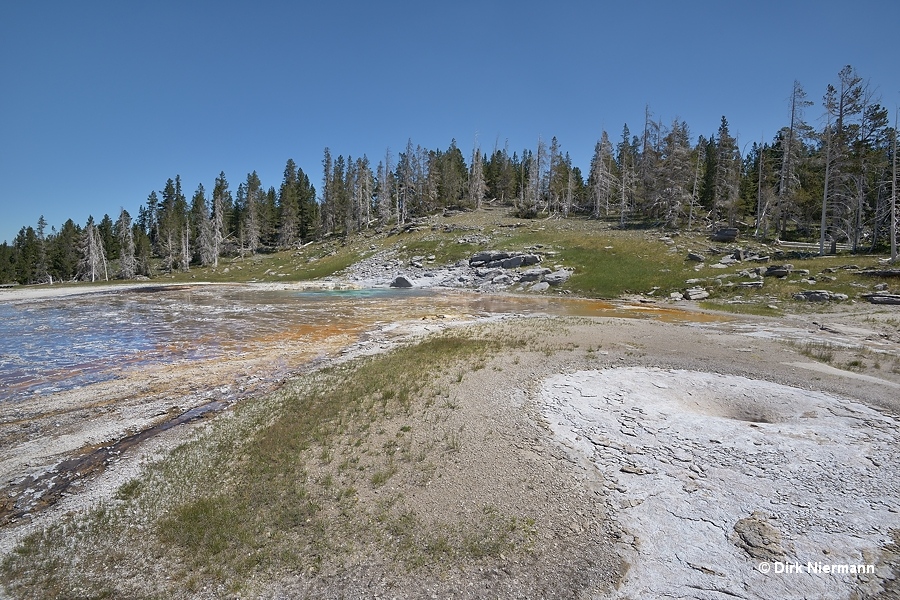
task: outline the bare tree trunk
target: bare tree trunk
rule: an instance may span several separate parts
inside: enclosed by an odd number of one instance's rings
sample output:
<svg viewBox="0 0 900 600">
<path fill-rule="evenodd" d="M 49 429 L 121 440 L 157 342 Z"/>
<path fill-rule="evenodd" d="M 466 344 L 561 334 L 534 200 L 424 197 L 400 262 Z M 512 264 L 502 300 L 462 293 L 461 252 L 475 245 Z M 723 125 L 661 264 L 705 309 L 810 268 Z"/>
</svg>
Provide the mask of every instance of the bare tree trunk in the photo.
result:
<svg viewBox="0 0 900 600">
<path fill-rule="evenodd" d="M 825 255 L 826 221 L 830 178 L 831 148 L 831 136 L 830 113 L 826 131 L 827 140 L 826 155 L 826 163 L 824 187 L 820 229 L 819 254 L 821 256 Z"/>
<path fill-rule="evenodd" d="M 758 183 L 757 216 L 754 237 L 758 238 L 759 236 L 760 228 L 764 218 L 766 207 L 763 207 L 762 191 L 763 175 L 763 144 L 761 139 L 760 149 L 758 156 L 759 165 L 758 174 Z"/>
<path fill-rule="evenodd" d="M 897 199 L 897 115 L 895 112 L 895 125 L 893 135 L 892 175 L 892 193 L 890 206 L 891 208 L 891 230 L 890 234 L 891 244 L 891 262 L 897 262 L 897 236 L 898 222 L 896 201 Z"/>
</svg>

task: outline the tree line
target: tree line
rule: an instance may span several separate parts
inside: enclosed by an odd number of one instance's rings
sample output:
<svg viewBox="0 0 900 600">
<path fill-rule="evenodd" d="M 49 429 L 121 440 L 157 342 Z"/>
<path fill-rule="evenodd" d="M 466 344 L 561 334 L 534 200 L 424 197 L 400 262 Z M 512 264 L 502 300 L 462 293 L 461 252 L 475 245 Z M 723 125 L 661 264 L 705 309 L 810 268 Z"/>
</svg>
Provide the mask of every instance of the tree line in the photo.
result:
<svg viewBox="0 0 900 600">
<path fill-rule="evenodd" d="M 210 195 L 201 183 L 188 201 L 179 175 L 167 180 L 161 191 L 152 191 L 134 218 L 123 208 L 115 221 L 107 214 L 98 223 L 90 216 L 83 227 L 69 219 L 57 230 L 40 217 L 36 227 L 22 227 L 12 245 L 0 245 L 0 282 L 29 283 L 150 276 L 156 271 L 186 271 L 195 266 L 217 266 L 221 256 L 244 256 L 290 248 L 329 236 L 345 236 L 370 228 L 402 227 L 408 221 L 446 209 L 478 209 L 485 201 L 510 207 L 520 218 L 581 216 L 609 221 L 623 228 L 637 223 L 669 228 L 738 227 L 760 239 L 801 239 L 818 241 L 821 254 L 835 243 L 848 243 L 855 252 L 888 249 L 896 260 L 897 214 L 897 132 L 871 86 L 848 65 L 826 89 L 822 103 L 824 125 L 818 129 L 808 123 L 806 113 L 814 104 L 798 82 L 791 91 L 784 125 L 771 141 L 755 141 L 744 154 L 724 115 L 715 134 L 692 141 L 687 123 L 677 119 L 666 125 L 647 108 L 642 129 L 635 135 L 626 124 L 615 142 L 602 130 L 585 175 L 555 138 L 517 152 L 505 146 L 485 154 L 476 142 L 467 160 L 454 139 L 446 150 L 424 148 L 410 141 L 395 158 L 388 149 L 375 166 L 366 155 L 355 159 L 324 150 L 319 192 L 302 169 L 288 159 L 280 187 L 265 187 L 254 170 L 233 191 L 223 172 L 216 178 Z"/>
</svg>

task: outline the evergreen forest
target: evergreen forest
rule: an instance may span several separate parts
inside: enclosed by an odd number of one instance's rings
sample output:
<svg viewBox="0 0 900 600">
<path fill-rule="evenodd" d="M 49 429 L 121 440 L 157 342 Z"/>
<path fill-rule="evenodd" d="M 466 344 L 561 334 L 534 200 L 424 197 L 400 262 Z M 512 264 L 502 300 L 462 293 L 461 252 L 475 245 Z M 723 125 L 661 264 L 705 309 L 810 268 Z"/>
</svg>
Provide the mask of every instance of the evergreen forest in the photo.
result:
<svg viewBox="0 0 900 600">
<path fill-rule="evenodd" d="M 23 226 L 12 243 L 0 244 L 0 282 L 23 284 L 83 280 L 127 279 L 218 264 L 219 258 L 290 249 L 327 236 L 346 236 L 370 228 L 390 229 L 445 209 L 477 209 L 486 203 L 509 207 L 519 218 L 590 218 L 615 226 L 705 229 L 736 226 L 746 237 L 817 242 L 821 254 L 839 242 L 855 252 L 888 252 L 896 259 L 897 195 L 896 120 L 880 102 L 872 86 L 847 65 L 827 87 L 820 105 L 809 100 L 803 87 L 795 82 L 784 110 L 785 124 L 770 141 L 754 142 L 743 154 L 724 115 L 715 134 L 693 138 L 685 121 L 661 122 L 647 108 L 643 125 L 633 132 L 626 124 L 617 136 L 602 130 L 586 172 L 574 165 L 557 137 L 514 152 L 503 146 L 484 153 L 477 145 L 466 156 L 453 139 L 446 150 L 424 148 L 410 141 L 395 157 L 389 149 L 374 163 L 369 157 L 336 156 L 325 148 L 316 189 L 308 173 L 288 159 L 278 188 L 264 185 L 254 170 L 235 186 L 220 172 L 209 191 L 202 183 L 188 196 L 178 175 L 150 193 L 134 216 L 122 208 L 117 216 L 88 217 L 83 225 L 69 219 L 58 228 L 40 218 L 35 226 Z"/>
</svg>

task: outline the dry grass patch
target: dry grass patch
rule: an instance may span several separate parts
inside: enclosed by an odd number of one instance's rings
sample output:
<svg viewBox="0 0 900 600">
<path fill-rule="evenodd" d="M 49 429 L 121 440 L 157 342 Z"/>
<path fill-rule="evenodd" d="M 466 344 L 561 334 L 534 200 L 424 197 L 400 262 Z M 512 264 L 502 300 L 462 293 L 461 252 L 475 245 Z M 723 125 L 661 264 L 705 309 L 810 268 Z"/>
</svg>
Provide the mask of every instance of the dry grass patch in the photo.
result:
<svg viewBox="0 0 900 600">
<path fill-rule="evenodd" d="M 467 330 L 440 334 L 389 353 L 334 366 L 302 378 L 273 396 L 245 403 L 208 426 L 196 439 L 182 446 L 119 489 L 116 501 L 84 515 L 73 515 L 54 527 L 27 538 L 2 564 L 2 581 L 15 598 L 53 598 L 176 597 L 213 589 L 225 594 L 249 593 L 264 582 L 299 573 L 311 574 L 358 560 L 391 561 L 404 571 L 436 564 L 433 559 L 466 562 L 506 553 L 528 551 L 529 517 L 488 510 L 476 519 L 454 517 L 452 510 L 436 521 L 419 514 L 402 495 L 391 491 L 395 482 L 421 487 L 438 474 L 444 461 L 464 444 L 465 432 L 445 422 L 456 407 L 427 401 L 453 386 L 456 370 L 482 368 L 489 353 L 526 343 L 512 331 L 490 336 Z M 384 492 L 396 495 L 385 505 Z"/>
</svg>

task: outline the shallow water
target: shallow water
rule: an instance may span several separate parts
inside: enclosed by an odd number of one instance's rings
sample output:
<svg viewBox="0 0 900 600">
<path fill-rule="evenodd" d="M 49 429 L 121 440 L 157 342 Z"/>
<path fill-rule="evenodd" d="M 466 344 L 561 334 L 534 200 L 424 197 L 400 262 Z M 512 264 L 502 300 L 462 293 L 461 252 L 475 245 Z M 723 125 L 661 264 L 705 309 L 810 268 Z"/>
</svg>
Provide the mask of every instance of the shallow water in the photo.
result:
<svg viewBox="0 0 900 600">
<path fill-rule="evenodd" d="M 0 303 L 0 401 L 14 401 L 33 394 L 52 393 L 114 378 L 124 370 L 139 369 L 142 365 L 206 359 L 248 351 L 263 344 L 282 341 L 312 344 L 336 333 L 358 333 L 381 324 L 436 315 L 458 315 L 535 314 L 674 318 L 690 318 L 687 313 L 651 310 L 641 307 L 619 307 L 605 302 L 554 297 L 532 297 L 385 289 L 326 291 L 274 291 L 242 286 L 210 286 L 206 285 L 128 289 L 59 298 Z"/>
</svg>

